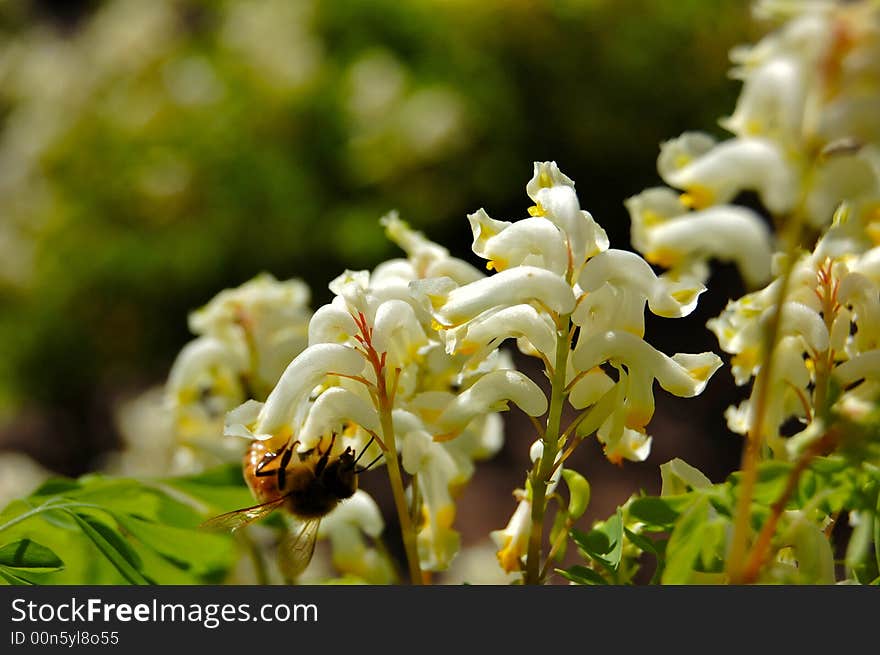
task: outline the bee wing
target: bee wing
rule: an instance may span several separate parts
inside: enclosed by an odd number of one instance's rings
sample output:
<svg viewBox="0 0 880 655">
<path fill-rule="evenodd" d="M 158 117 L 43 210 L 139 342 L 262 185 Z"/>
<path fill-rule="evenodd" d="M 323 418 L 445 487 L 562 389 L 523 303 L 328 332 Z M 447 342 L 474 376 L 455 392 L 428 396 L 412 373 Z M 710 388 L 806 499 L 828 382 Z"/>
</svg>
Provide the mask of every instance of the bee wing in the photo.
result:
<svg viewBox="0 0 880 655">
<path fill-rule="evenodd" d="M 279 507 L 284 503 L 286 496 L 282 496 L 273 500 L 250 507 L 237 510 L 222 514 L 206 521 L 198 527 L 209 530 L 235 530 L 263 518 Z"/>
<path fill-rule="evenodd" d="M 313 556 L 321 518 L 306 519 L 298 529 L 287 534 L 282 540 L 279 547 L 279 564 L 282 571 L 288 578 L 295 579 L 305 570 Z"/>
</svg>

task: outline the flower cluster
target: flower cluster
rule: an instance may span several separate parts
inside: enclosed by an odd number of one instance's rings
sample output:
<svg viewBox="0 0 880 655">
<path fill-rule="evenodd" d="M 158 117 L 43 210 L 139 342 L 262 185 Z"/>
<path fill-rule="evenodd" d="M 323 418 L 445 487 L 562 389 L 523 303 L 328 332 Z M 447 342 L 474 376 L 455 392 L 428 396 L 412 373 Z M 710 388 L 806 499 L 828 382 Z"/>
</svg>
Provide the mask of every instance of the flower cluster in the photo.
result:
<svg viewBox="0 0 880 655">
<path fill-rule="evenodd" d="M 410 228 L 394 214 L 382 219 L 388 234 L 409 256 L 380 264 L 374 271 L 347 271 L 330 283 L 335 299 L 315 312 L 308 326 L 309 347 L 291 362 L 264 403 L 249 402 L 229 414 L 227 434 L 263 440 L 269 450 L 277 451 L 293 441 L 300 452 L 331 444 L 335 451 L 372 449 L 366 459 L 383 452 L 388 468 L 397 468 L 397 453 L 413 481 L 409 500 L 420 522 L 417 527 L 419 560 L 423 570 L 444 570 L 458 550 L 459 536 L 452 526 L 455 515 L 454 495 L 473 474 L 475 460 L 495 454 L 502 442 L 501 420 L 496 413 L 512 401 L 534 416 L 546 411 L 546 401 L 536 385 L 514 369 L 508 356 L 500 352 L 491 353 L 475 367 L 464 367 L 466 357 L 449 354 L 431 327 L 431 318 L 410 292 L 410 282 L 440 276 L 457 286 L 477 283 L 484 275 Z"/>
<path fill-rule="evenodd" d="M 607 410 L 595 428 L 610 461 L 645 460 L 651 443 L 645 429 L 654 412 L 653 384 L 656 380 L 668 392 L 685 397 L 698 395 L 721 361 L 712 353 L 664 355 L 644 341 L 646 305 L 656 315 L 681 318 L 692 312 L 705 286 L 658 275 L 637 254 L 609 248 L 608 236 L 587 211 L 581 210 L 572 181 L 552 162 L 537 163 L 526 191 L 534 203 L 529 217 L 515 222 L 494 220 L 482 209 L 470 215 L 474 250 L 497 274 L 464 286 L 449 278 L 414 283 L 414 288 L 429 300 L 435 321 L 449 353 L 469 355 L 469 366 L 476 366 L 508 338 L 514 338 L 523 353 L 543 358 L 550 379 L 555 375 L 557 344 L 562 339 L 566 396 L 573 408 L 581 410 L 601 405 Z M 545 401 L 536 396 L 533 401 L 535 408 Z"/>
<path fill-rule="evenodd" d="M 634 253 L 610 248 L 606 234 L 589 213 L 581 209 L 572 180 L 565 176 L 554 162 L 537 162 L 526 190 L 534 204 L 529 210 L 530 217 L 514 222 L 494 220 L 482 209 L 468 216 L 473 234 L 473 249 L 496 274 L 467 284 L 447 277 L 413 282 L 413 287 L 433 315 L 434 323 L 450 354 L 468 356 L 466 367 L 475 369 L 507 339 L 515 339 L 521 352 L 542 358 L 552 388 L 547 429 L 555 432 L 533 443 L 531 454 L 536 467 L 552 445 L 552 466 L 544 467 L 550 475 L 539 482 L 551 492 L 564 468 L 561 447 L 569 437 L 581 440 L 595 432 L 611 462 L 643 461 L 649 454 L 651 438 L 645 429 L 654 412 L 653 382 L 682 398 L 698 395 L 722 362 L 714 353 L 663 355 L 644 340 L 646 306 L 656 315 L 681 318 L 692 312 L 704 287 L 690 280 L 656 275 L 646 261 Z M 534 504 L 544 502 L 533 498 L 535 478 L 519 496 L 519 505 L 506 529 L 492 534 L 499 547 L 499 560 L 506 571 L 519 570 L 528 540 Z M 523 386 L 520 407 L 545 408 L 548 404 L 542 390 Z M 564 399 L 582 413 L 564 434 L 560 431 L 558 421 Z"/>
<path fill-rule="evenodd" d="M 222 439 L 225 414 L 248 399 L 264 399 L 281 375 L 286 364 L 303 350 L 307 343 L 307 330 L 311 312 L 308 306 L 310 294 L 307 286 L 299 280 L 278 281 L 264 273 L 235 289 L 224 290 L 202 308 L 192 313 L 189 318 L 190 329 L 199 336 L 184 347 L 174 362 L 166 386 L 167 401 L 173 414 L 174 429 L 180 443 L 196 453 L 241 456 L 241 442 Z"/>
<path fill-rule="evenodd" d="M 648 261 L 668 268 L 675 275 L 706 279 L 709 258 L 736 263 L 747 285 L 754 288 L 766 283 L 771 275 L 772 237 L 762 218 L 754 210 L 731 204 L 742 191 L 754 192 L 779 227 L 794 219 L 818 233 L 829 225 L 834 212 L 841 202 L 876 204 L 880 187 L 877 175 L 877 145 L 880 135 L 877 107 L 880 100 L 880 21 L 875 3 L 800 2 L 767 2 L 756 5 L 759 15 L 790 19 L 778 30 L 751 47 L 741 47 L 731 53 L 736 66 L 731 75 L 744 83 L 734 113 L 721 124 L 735 136 L 720 143 L 706 133 L 688 132 L 663 144 L 658 161 L 659 174 L 669 186 L 685 192 L 680 195 L 668 187 L 651 188 L 626 201 L 632 220 L 632 242 Z"/>
<path fill-rule="evenodd" d="M 880 245 L 860 251 L 852 249 L 853 240 L 845 237 L 848 211 L 845 205 L 837 215 L 831 230 L 820 240 L 813 252 L 800 254 L 794 263 L 779 322 L 779 338 L 776 346 L 762 430 L 775 457 L 794 457 L 814 433 L 805 430 L 802 437 L 786 440 L 782 432 L 786 421 L 811 423 L 817 416 L 827 419 L 830 403 L 837 401 L 843 406 L 866 403 L 875 405 L 880 396 L 877 379 L 880 374 Z M 747 384 L 762 367 L 763 334 L 776 310 L 783 280 L 777 279 L 765 288 L 729 303 L 723 313 L 707 325 L 717 336 L 722 349 L 732 354 L 732 371 L 737 384 Z M 753 400 L 747 400 L 726 412 L 729 429 L 745 435 L 752 424 Z M 832 397 L 830 384 L 840 391 L 840 397 Z"/>
</svg>

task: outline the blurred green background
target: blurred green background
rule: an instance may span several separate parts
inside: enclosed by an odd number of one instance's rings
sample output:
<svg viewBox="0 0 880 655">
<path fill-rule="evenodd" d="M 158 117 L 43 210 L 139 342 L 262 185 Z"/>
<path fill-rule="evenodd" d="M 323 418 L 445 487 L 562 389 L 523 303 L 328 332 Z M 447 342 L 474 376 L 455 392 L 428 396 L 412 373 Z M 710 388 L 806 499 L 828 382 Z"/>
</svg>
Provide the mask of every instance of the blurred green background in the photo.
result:
<svg viewBox="0 0 880 655">
<path fill-rule="evenodd" d="M 164 379 L 176 352 L 189 338 L 185 315 L 221 290 L 267 270 L 279 278 L 302 277 L 313 287 L 315 307 L 329 299 L 326 284 L 345 268 L 367 268 L 394 254 L 377 222 L 390 208 L 461 257 L 474 261 L 465 214 L 482 206 L 495 218 L 519 218 L 529 204 L 523 190 L 534 160 L 554 159 L 576 181 L 581 202 L 607 230 L 615 247 L 628 248 L 629 221 L 622 200 L 659 181 L 654 168 L 659 143 L 689 128 L 720 132 L 716 120 L 731 111 L 740 85 L 727 78 L 729 49 L 759 33 L 740 0 L 348 0 L 317 2 L 274 0 L 131 0 L 59 2 L 18 0 L 0 7 L 0 449 L 25 451 L 59 473 L 80 474 L 119 442 L 111 415 L 119 402 Z M 710 421 L 702 458 L 721 470 L 738 451 L 739 442 L 724 433 L 721 411 L 730 401 L 729 374 L 711 384 L 701 408 L 660 402 L 658 421 L 692 412 L 684 423 Z M 648 324 L 653 343 L 668 352 L 713 349 L 717 344 L 702 324 L 740 290 L 730 271 L 720 271 L 717 286 L 688 327 Z M 654 440 L 661 462 L 675 442 Z M 516 475 L 524 466 L 525 448 L 517 448 Z"/>
</svg>

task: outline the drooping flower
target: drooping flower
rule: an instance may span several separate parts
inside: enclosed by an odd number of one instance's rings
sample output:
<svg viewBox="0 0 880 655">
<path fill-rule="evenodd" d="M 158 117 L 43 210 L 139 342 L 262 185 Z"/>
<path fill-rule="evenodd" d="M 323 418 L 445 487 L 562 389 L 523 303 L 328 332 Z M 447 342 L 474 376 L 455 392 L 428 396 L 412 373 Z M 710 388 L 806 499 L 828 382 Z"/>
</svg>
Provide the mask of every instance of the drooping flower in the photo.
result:
<svg viewBox="0 0 880 655">
<path fill-rule="evenodd" d="M 831 224 L 834 212 L 842 202 L 875 204 L 880 188 L 878 157 L 880 141 L 880 68 L 876 64 L 880 32 L 880 13 L 875 2 L 824 2 L 792 3 L 760 2 L 755 11 L 766 17 L 787 19 L 783 26 L 753 46 L 734 49 L 732 76 L 744 82 L 734 114 L 720 123 L 734 136 L 720 142 L 705 133 L 688 132 L 663 144 L 657 163 L 661 178 L 682 195 L 668 188 L 652 188 L 626 201 L 632 221 L 633 244 L 651 263 L 667 268 L 672 276 L 708 278 L 707 262 L 712 259 L 735 262 L 750 289 L 768 282 L 773 244 L 764 220 L 754 210 L 732 204 L 742 192 L 754 192 L 778 227 L 794 219 L 814 230 L 814 236 Z"/>
<path fill-rule="evenodd" d="M 480 283 L 484 275 L 412 230 L 393 213 L 382 220 L 389 236 L 403 248 L 408 257 L 385 262 L 373 271 L 346 271 L 330 284 L 335 299 L 315 312 L 308 326 L 309 346 L 291 362 L 264 403 L 250 402 L 229 413 L 226 433 L 265 441 L 271 451 L 293 442 L 301 452 L 332 443 L 335 450 L 350 447 L 359 452 L 373 440 L 368 460 L 379 454 L 384 439 L 380 416 L 383 403 L 389 403 L 403 468 L 414 478 L 412 491 L 420 502 L 418 533 L 419 559 L 424 570 L 446 569 L 459 547 L 459 537 L 453 527 L 456 495 L 472 475 L 475 460 L 494 454 L 501 445 L 501 431 L 495 414 L 513 402 L 534 416 L 546 412 L 546 400 L 538 386 L 515 369 L 503 353 L 489 353 L 475 367 L 465 368 L 466 356 L 448 353 L 432 327 L 432 316 L 412 294 L 409 283 L 438 275 L 454 284 Z"/>
<path fill-rule="evenodd" d="M 570 402 L 578 409 L 589 409 L 613 390 L 621 396 L 616 412 L 609 407 L 596 429 L 610 459 L 644 460 L 651 444 L 644 428 L 654 412 L 652 385 L 656 378 L 669 392 L 685 396 L 698 395 L 721 362 L 714 354 L 663 356 L 643 340 L 645 308 L 664 317 L 683 317 L 692 312 L 704 287 L 699 281 L 656 275 L 648 264 L 634 253 L 611 249 L 605 232 L 580 205 L 571 180 L 552 162 L 537 163 L 526 191 L 536 204 L 530 210 L 531 217 L 514 222 L 494 220 L 483 209 L 470 215 L 474 253 L 489 260 L 487 267 L 497 271 L 493 276 L 465 284 L 443 277 L 412 282 L 412 286 L 433 318 L 449 353 L 468 356 L 468 366 L 475 367 L 507 339 L 515 339 L 522 353 L 542 357 L 550 373 L 558 339 L 577 333 L 568 345 L 567 380 Z M 617 370 L 615 379 L 605 374 L 604 370 Z"/>
</svg>

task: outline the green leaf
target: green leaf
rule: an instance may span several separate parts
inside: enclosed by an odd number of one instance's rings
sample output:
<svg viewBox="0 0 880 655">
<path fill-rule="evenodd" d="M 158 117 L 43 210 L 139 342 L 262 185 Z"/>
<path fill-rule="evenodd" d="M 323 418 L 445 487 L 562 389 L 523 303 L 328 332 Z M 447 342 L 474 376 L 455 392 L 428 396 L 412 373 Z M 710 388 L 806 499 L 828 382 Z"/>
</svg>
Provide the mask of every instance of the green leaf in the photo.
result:
<svg viewBox="0 0 880 655">
<path fill-rule="evenodd" d="M 635 545 L 644 552 L 647 552 L 654 555 L 659 555 L 659 552 L 653 541 L 649 538 L 639 534 L 635 533 L 627 528 L 625 528 L 624 532 L 629 541 Z"/>
<path fill-rule="evenodd" d="M 133 549 L 125 542 L 124 538 L 107 525 L 88 516 L 68 511 L 84 533 L 118 571 L 129 584 L 146 585 L 150 582 L 136 569 L 135 561 L 139 567 L 140 561 Z"/>
<path fill-rule="evenodd" d="M 46 572 L 60 570 L 64 565 L 63 561 L 50 549 L 29 539 L 21 539 L 0 548 L 0 565 L 12 568 Z"/>
<path fill-rule="evenodd" d="M 792 463 L 779 461 L 767 461 L 760 464 L 758 471 L 753 497 L 753 502 L 765 506 L 769 506 L 781 495 L 793 467 Z M 737 486 L 741 484 L 742 472 L 736 472 L 730 476 L 730 480 Z"/>
<path fill-rule="evenodd" d="M 60 494 L 78 489 L 80 486 L 77 481 L 67 478 L 58 477 L 51 478 L 42 483 L 38 488 L 31 493 L 32 496 L 38 496 L 55 495 Z"/>
<path fill-rule="evenodd" d="M 690 580 L 694 564 L 701 552 L 703 538 L 709 515 L 709 500 L 705 497 L 698 497 L 691 507 L 684 512 L 676 523 L 666 549 L 666 563 L 662 578 L 662 584 L 687 584 Z"/>
<path fill-rule="evenodd" d="M 589 532 L 584 532 L 574 527 L 570 532 L 572 538 L 581 550 L 590 555 L 601 557 L 608 553 L 611 549 L 611 544 L 606 534 L 598 530 L 592 530 Z"/>
<path fill-rule="evenodd" d="M 121 516 L 116 518 L 125 530 L 141 543 L 163 556 L 178 567 L 200 575 L 209 575 L 228 567 L 230 560 L 234 555 L 234 546 L 231 539 L 226 535 L 184 529 L 147 521 L 134 517 Z"/>
<path fill-rule="evenodd" d="M 630 504 L 628 512 L 629 516 L 649 525 L 665 529 L 674 524 L 681 512 L 678 508 L 681 504 L 682 496 L 671 496 L 663 498 L 648 496 L 634 499 Z"/>
<path fill-rule="evenodd" d="M 0 565 L 0 576 L 7 584 L 14 585 L 22 585 L 33 586 L 35 583 L 20 576 L 5 566 Z"/>
<path fill-rule="evenodd" d="M 585 478 L 575 471 L 570 469 L 563 469 L 562 474 L 568 488 L 570 496 L 568 508 L 568 513 L 572 521 L 575 521 L 583 515 L 589 505 L 591 494 L 590 484 Z"/>
<path fill-rule="evenodd" d="M 600 574 L 593 570 L 580 565 L 575 565 L 566 570 L 560 569 L 554 569 L 557 573 L 574 583 L 582 585 L 607 585 L 608 583 Z"/>
<path fill-rule="evenodd" d="M 623 523 L 622 510 L 618 507 L 616 514 L 607 521 L 602 529 L 608 536 L 613 549 L 608 554 L 608 561 L 616 571 L 619 566 L 621 560 L 623 549 L 624 528 Z"/>
<path fill-rule="evenodd" d="M 622 511 L 619 507 L 614 516 L 586 533 L 576 529 L 571 530 L 570 535 L 582 552 L 609 570 L 612 574 L 616 573 L 622 557 L 623 539 L 623 528 Z"/>
<path fill-rule="evenodd" d="M 712 485 L 711 480 L 700 471 L 678 457 L 660 466 L 660 471 L 662 484 L 661 493 L 662 497 L 684 494 L 691 490 L 705 489 Z"/>
<path fill-rule="evenodd" d="M 195 501 L 199 506 L 199 511 L 204 514 L 217 514 L 249 506 L 254 504 L 253 496 L 246 485 L 242 476 L 240 465 L 231 465 L 217 468 L 195 476 L 180 478 L 169 478 L 161 481 L 161 486 L 167 488 L 172 492 L 181 492 L 190 502 Z"/>
</svg>

